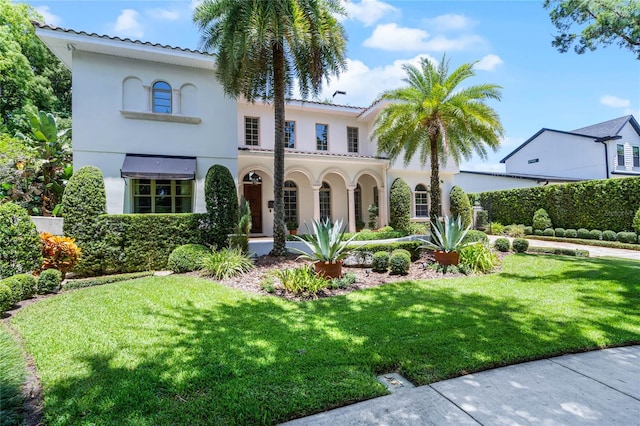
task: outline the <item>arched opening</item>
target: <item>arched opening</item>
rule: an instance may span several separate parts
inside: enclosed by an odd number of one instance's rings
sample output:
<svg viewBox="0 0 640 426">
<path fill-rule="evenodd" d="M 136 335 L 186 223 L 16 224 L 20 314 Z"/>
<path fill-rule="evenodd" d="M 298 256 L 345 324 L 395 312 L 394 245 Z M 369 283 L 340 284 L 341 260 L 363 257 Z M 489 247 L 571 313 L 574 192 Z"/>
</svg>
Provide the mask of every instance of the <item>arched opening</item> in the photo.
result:
<svg viewBox="0 0 640 426">
<path fill-rule="evenodd" d="M 422 184 L 418 184 L 415 188 L 414 193 L 414 197 L 415 217 L 428 217 L 428 191 L 426 186 Z"/>
<path fill-rule="evenodd" d="M 245 198 L 248 202 L 250 207 L 252 223 L 251 233 L 262 233 L 263 226 L 262 223 L 262 178 L 259 174 L 252 170 L 243 177 L 243 193 Z"/>
<path fill-rule="evenodd" d="M 152 91 L 152 111 L 155 113 L 159 113 L 172 114 L 172 95 L 171 86 L 166 82 L 162 81 L 158 81 L 153 84 Z"/>
<path fill-rule="evenodd" d="M 324 221 L 327 219 L 331 219 L 331 188 L 329 184 L 325 181 L 323 181 L 322 185 L 319 192 L 320 216 L 320 220 Z"/>
</svg>

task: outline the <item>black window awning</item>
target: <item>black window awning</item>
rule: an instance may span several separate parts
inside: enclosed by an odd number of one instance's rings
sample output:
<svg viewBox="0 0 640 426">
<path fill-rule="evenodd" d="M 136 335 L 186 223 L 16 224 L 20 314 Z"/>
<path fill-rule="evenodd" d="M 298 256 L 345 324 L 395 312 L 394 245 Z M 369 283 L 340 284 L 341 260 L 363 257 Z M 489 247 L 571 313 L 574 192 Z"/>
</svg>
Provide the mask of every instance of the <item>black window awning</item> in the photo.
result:
<svg viewBox="0 0 640 426">
<path fill-rule="evenodd" d="M 196 158 L 192 157 L 158 156 L 135 154 L 127 154 L 121 169 L 121 177 L 125 178 L 144 179 L 186 180 L 191 180 L 195 179 L 196 163 Z"/>
</svg>

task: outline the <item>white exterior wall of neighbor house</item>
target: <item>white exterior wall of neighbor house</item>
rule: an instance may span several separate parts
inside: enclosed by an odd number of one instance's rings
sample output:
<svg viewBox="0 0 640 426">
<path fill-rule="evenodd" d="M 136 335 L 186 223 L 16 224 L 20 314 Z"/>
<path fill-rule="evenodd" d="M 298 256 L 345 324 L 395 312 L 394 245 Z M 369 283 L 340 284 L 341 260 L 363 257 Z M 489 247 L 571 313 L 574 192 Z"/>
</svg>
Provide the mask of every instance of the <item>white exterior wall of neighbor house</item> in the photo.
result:
<svg viewBox="0 0 640 426">
<path fill-rule="evenodd" d="M 614 140 L 608 142 L 609 160 L 610 170 L 615 174 L 615 172 L 622 172 L 635 175 L 636 174 L 640 175 L 640 167 L 633 167 L 633 150 L 636 146 L 640 151 L 640 135 L 635 131 L 630 123 L 627 123 L 619 133 L 620 139 Z M 625 160 L 624 165 L 618 164 L 617 145 L 623 145 L 624 149 L 624 154 Z"/>
<path fill-rule="evenodd" d="M 224 164 L 236 177 L 237 171 L 237 157 L 235 124 L 237 115 L 235 102 L 225 97 L 211 70 L 207 70 L 113 56 L 77 51 L 73 54 L 73 123 L 74 169 L 87 165 L 95 165 L 102 170 L 105 180 L 108 213 L 131 212 L 128 180 L 119 176 L 126 153 L 174 156 L 186 156 L 197 157 L 196 180 L 194 184 L 194 211 L 200 212 L 205 211 L 204 196 L 204 178 L 209 167 L 214 164 Z M 151 93 L 142 86 L 149 86 L 159 80 L 166 81 L 174 90 L 174 112 L 184 110 L 187 116 L 200 119 L 199 124 L 126 118 L 121 111 L 136 112 L 149 112 Z M 125 83 L 134 80 L 141 87 L 139 92 L 133 96 L 125 90 Z M 178 100 L 184 86 L 188 88 L 181 106 Z"/>
<path fill-rule="evenodd" d="M 584 179 L 601 179 L 606 177 L 604 146 L 600 143 L 596 143 L 592 137 L 585 137 L 549 130 L 545 130 L 533 141 L 523 147 L 505 161 L 506 169 L 506 174 L 513 174 L 560 177 Z"/>
<path fill-rule="evenodd" d="M 463 171 L 455 175 L 454 184 L 462 188 L 467 193 L 478 193 L 492 191 L 538 186 L 546 181 L 539 182 L 533 179 L 527 179 L 504 176 L 500 176 L 497 174 L 485 174 L 471 173 Z"/>
</svg>

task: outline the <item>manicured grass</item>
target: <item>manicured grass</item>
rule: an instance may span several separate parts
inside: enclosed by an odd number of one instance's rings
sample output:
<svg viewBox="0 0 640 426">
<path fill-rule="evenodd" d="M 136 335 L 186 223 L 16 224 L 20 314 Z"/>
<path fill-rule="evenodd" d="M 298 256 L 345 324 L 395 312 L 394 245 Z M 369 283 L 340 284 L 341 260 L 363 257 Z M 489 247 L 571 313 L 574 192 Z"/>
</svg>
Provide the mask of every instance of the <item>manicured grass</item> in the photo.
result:
<svg viewBox="0 0 640 426">
<path fill-rule="evenodd" d="M 21 388 L 25 382 L 26 374 L 26 362 L 20 347 L 5 325 L 0 323 L 0 425 L 5 426 L 21 424 L 23 398 L 21 394 Z"/>
<path fill-rule="evenodd" d="M 392 284 L 335 298 L 296 303 L 266 296 L 253 296 L 197 278 L 184 276 L 150 277 L 66 293 L 25 308 L 12 319 L 35 359 L 45 393 L 45 419 L 48 424 L 129 424 L 144 425 L 195 424 L 269 424 L 386 394 L 374 375 L 397 370 L 418 385 L 478 370 L 551 355 L 606 346 L 640 342 L 640 262 L 612 259 L 591 259 L 514 254 L 504 259 L 504 269 L 496 275 Z"/>
</svg>

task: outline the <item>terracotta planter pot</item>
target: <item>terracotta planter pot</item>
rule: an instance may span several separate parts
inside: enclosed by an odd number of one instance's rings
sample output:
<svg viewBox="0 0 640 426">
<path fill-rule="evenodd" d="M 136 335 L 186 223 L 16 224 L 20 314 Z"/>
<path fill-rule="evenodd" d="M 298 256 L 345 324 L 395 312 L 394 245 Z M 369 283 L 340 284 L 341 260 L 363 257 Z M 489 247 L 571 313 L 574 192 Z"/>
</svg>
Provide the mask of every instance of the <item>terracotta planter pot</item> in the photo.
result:
<svg viewBox="0 0 640 426">
<path fill-rule="evenodd" d="M 341 260 L 334 263 L 322 262 L 314 262 L 314 269 L 316 274 L 324 276 L 329 279 L 338 278 L 342 275 L 342 262 Z"/>
<path fill-rule="evenodd" d="M 434 251 L 434 255 L 436 262 L 442 265 L 458 265 L 459 261 L 459 256 L 458 252 L 452 252 Z"/>
<path fill-rule="evenodd" d="M 289 234 L 291 235 L 295 235 L 297 234 L 297 230 L 295 229 L 291 229 L 290 231 L 289 229 Z"/>
</svg>

